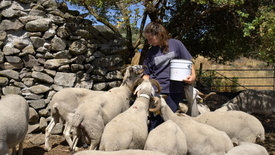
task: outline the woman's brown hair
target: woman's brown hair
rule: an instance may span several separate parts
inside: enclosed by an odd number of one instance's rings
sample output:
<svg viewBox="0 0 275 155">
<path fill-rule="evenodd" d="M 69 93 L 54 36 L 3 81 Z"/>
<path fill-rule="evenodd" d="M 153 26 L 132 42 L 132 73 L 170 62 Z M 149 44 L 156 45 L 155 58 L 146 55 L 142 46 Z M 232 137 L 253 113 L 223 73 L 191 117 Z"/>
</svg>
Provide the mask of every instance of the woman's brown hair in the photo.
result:
<svg viewBox="0 0 275 155">
<path fill-rule="evenodd" d="M 158 36 L 160 41 L 159 43 L 161 48 L 163 49 L 163 53 L 168 53 L 168 41 L 169 37 L 167 32 L 163 25 L 159 24 L 161 23 L 156 22 L 152 22 L 150 23 L 145 27 L 144 34 L 148 34 Z"/>
</svg>

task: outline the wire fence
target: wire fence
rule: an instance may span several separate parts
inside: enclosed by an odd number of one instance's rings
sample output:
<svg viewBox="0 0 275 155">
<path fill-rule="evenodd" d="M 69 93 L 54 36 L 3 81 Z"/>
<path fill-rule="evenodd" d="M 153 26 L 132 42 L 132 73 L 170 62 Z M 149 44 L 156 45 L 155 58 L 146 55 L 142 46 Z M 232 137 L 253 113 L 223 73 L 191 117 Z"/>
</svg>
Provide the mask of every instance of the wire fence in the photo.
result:
<svg viewBox="0 0 275 155">
<path fill-rule="evenodd" d="M 202 64 L 200 64 L 200 68 L 201 69 L 197 70 L 198 74 L 198 81 L 202 84 L 208 87 L 212 90 L 224 88 L 224 90 L 231 90 L 235 89 L 236 91 L 239 90 L 248 89 L 275 90 L 275 65 L 273 68 L 249 69 L 202 69 Z"/>
</svg>

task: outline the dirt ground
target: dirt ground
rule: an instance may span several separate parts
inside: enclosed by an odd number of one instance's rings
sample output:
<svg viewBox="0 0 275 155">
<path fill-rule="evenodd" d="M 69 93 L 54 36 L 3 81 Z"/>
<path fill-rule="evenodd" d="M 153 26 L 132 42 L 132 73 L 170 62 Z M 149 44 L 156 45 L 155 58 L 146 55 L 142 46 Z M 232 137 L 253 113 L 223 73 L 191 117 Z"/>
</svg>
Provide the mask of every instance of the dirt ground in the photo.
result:
<svg viewBox="0 0 275 155">
<path fill-rule="evenodd" d="M 50 142 L 52 146 L 52 150 L 51 150 L 48 152 L 44 150 L 44 144 L 40 145 L 36 145 L 32 144 L 29 140 L 30 137 L 31 139 L 31 136 L 26 138 L 23 147 L 24 147 L 24 151 L 23 154 L 26 155 L 69 155 L 70 153 L 69 148 L 66 142 L 64 137 L 59 135 L 52 135 L 50 141 Z"/>
</svg>

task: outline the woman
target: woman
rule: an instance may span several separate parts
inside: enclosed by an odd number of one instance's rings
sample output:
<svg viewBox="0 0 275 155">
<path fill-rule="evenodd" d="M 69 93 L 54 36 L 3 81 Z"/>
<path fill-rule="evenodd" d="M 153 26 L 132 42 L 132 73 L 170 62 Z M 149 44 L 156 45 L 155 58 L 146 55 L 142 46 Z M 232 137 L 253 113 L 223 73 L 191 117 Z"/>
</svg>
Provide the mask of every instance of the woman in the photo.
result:
<svg viewBox="0 0 275 155">
<path fill-rule="evenodd" d="M 174 81 L 170 80 L 170 60 L 175 59 L 181 59 L 192 60 L 192 57 L 188 51 L 182 43 L 178 40 L 169 38 L 168 34 L 165 28 L 161 24 L 154 22 L 150 22 L 146 27 L 144 31 L 144 35 L 151 47 L 147 53 L 144 60 L 143 64 L 145 67 L 143 79 L 147 79 L 151 79 L 149 78 L 155 79 L 159 82 L 162 88 L 161 94 L 167 94 L 168 98 L 165 100 L 174 113 L 178 109 L 178 105 L 180 101 L 184 98 L 184 86 L 193 84 L 195 82 L 196 76 L 194 68 L 192 64 L 192 70 L 191 75 L 182 81 Z M 149 130 L 153 129 L 158 125 L 163 122 L 162 118 L 160 116 L 154 117 L 153 115 L 150 119 L 150 123 Z"/>
</svg>

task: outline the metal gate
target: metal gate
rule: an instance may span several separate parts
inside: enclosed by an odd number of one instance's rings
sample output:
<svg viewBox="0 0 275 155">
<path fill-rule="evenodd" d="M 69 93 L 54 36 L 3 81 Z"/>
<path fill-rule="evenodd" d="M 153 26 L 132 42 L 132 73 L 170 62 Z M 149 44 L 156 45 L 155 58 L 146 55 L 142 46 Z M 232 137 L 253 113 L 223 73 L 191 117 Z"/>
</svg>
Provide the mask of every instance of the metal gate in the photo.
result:
<svg viewBox="0 0 275 155">
<path fill-rule="evenodd" d="M 202 64 L 200 64 L 200 68 L 197 72 L 197 81 L 205 86 L 209 87 L 212 90 L 217 91 L 214 89 L 223 88 L 228 88 L 227 90 L 234 88 L 238 90 L 250 89 L 267 90 L 275 90 L 275 65 L 273 68 L 255 69 L 248 68 L 246 69 L 202 69 Z M 244 72 L 249 72 L 249 76 L 244 76 L 242 75 L 246 73 Z M 231 81 L 231 85 L 230 82 L 226 83 L 222 81 Z M 237 75 L 235 76 L 227 76 L 229 75 Z M 254 75 L 253 77 L 253 73 L 255 73 Z M 252 77 L 251 75 L 252 72 Z"/>
</svg>

